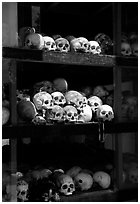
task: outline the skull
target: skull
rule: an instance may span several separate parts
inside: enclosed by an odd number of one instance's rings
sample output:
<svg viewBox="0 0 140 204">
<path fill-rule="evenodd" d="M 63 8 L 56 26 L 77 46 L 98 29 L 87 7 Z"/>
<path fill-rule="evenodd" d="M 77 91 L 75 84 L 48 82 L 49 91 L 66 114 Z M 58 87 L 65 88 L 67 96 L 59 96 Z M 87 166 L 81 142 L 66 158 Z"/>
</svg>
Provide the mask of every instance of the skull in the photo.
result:
<svg viewBox="0 0 140 204">
<path fill-rule="evenodd" d="M 131 181 L 133 183 L 138 183 L 138 165 L 136 163 L 132 163 L 132 164 L 128 172 L 129 181 Z"/>
<path fill-rule="evenodd" d="M 62 107 L 58 105 L 54 105 L 51 109 L 46 112 L 46 119 L 49 119 L 53 121 L 64 121 L 65 117 L 65 113 L 63 108 Z"/>
<path fill-rule="evenodd" d="M 61 38 L 57 38 L 55 41 L 56 45 L 56 51 L 58 51 L 66 53 L 70 50 L 70 45 L 68 40 L 64 38 L 60 37 Z"/>
<path fill-rule="evenodd" d="M 88 190 L 92 187 L 93 183 L 93 179 L 91 175 L 89 173 L 81 172 L 77 174 L 74 179 L 75 185 L 76 188 L 82 191 L 87 190 Z"/>
<path fill-rule="evenodd" d="M 73 106 L 72 105 L 68 105 L 64 107 L 64 109 L 66 116 L 66 120 L 70 122 L 77 122 L 78 118 L 78 113 L 77 109 Z"/>
<path fill-rule="evenodd" d="M 55 92 L 54 92 L 51 94 L 53 103 L 54 105 L 65 106 L 63 105 L 67 102 L 66 101 L 65 97 L 61 92 L 57 91 Z"/>
<path fill-rule="evenodd" d="M 78 37 L 80 38 L 75 38 L 71 40 L 71 44 L 72 48 L 75 52 L 88 52 L 89 44 L 88 40 L 87 39 L 83 37 Z"/>
<path fill-rule="evenodd" d="M 124 56 L 130 56 L 132 54 L 131 49 L 131 47 L 129 43 L 127 42 L 122 42 L 121 45 L 121 54 Z"/>
<path fill-rule="evenodd" d="M 24 180 L 21 180 L 17 181 L 17 189 L 16 187 L 17 193 L 17 197 L 18 201 L 23 202 L 24 202 L 28 200 L 28 183 Z"/>
<path fill-rule="evenodd" d="M 112 107 L 108 105 L 104 104 L 105 105 L 102 105 L 98 108 L 96 113 L 97 115 L 97 119 L 105 121 L 111 121 L 114 117 L 114 113 Z"/>
<path fill-rule="evenodd" d="M 65 93 L 68 89 L 68 84 L 66 80 L 62 78 L 56 78 L 53 82 L 54 89 L 57 91 L 59 91 L 63 93 Z"/>
<path fill-rule="evenodd" d="M 101 52 L 101 48 L 98 42 L 96 41 L 89 41 L 89 52 L 93 54 L 100 54 Z"/>
<path fill-rule="evenodd" d="M 59 192 L 60 192 L 65 195 L 72 195 L 75 190 L 75 185 L 73 179 L 68 175 L 63 173 L 59 173 L 56 178 L 56 182 L 58 189 L 59 187 Z"/>
<path fill-rule="evenodd" d="M 93 176 L 93 180 L 97 183 L 104 189 L 108 188 L 110 185 L 111 184 L 111 180 L 110 175 L 105 172 L 101 171 L 96 171 L 98 172 L 95 172 Z"/>
<path fill-rule="evenodd" d="M 54 39 L 48 36 L 43 36 L 44 42 L 44 46 L 45 50 L 50 51 L 55 51 L 56 47 L 56 43 L 55 43 Z"/>
<path fill-rule="evenodd" d="M 103 100 L 108 94 L 108 91 L 104 88 L 106 87 L 100 86 L 96 86 L 93 91 L 93 95 L 96 96 L 97 96 Z"/>
<path fill-rule="evenodd" d="M 35 125 L 41 125 L 46 124 L 46 122 L 45 118 L 39 115 L 36 115 L 32 121 Z"/>
<path fill-rule="evenodd" d="M 52 98 L 51 94 L 48 93 L 44 91 L 40 92 L 34 95 L 33 99 L 33 103 L 34 103 L 37 110 L 41 110 L 43 112 L 43 116 L 45 116 L 45 114 L 46 110 L 52 107 Z"/>
<path fill-rule="evenodd" d="M 96 35 L 94 39 L 94 40 L 98 42 L 101 48 L 102 53 L 105 54 L 112 54 L 113 43 L 110 37 L 107 35 L 103 33 L 100 33 Z"/>
<path fill-rule="evenodd" d="M 48 81 L 42 81 L 40 82 L 39 82 L 35 84 L 34 83 L 33 89 L 34 95 L 39 92 L 41 91 L 45 91 L 49 93 L 52 93 L 53 91 L 53 86 L 52 82 Z"/>
<path fill-rule="evenodd" d="M 70 91 L 69 91 L 65 94 L 66 102 L 71 105 L 75 106 L 78 110 L 81 110 L 86 103 L 87 101 L 86 102 L 86 97 L 85 97 L 80 93 L 76 91 L 72 90 Z"/>
<path fill-rule="evenodd" d="M 131 46 L 132 54 L 137 57 L 138 57 L 138 42 L 135 42 L 131 44 Z"/>
<path fill-rule="evenodd" d="M 79 115 L 79 119 L 77 119 L 81 121 L 82 120 L 84 122 L 90 122 L 92 118 L 92 110 L 90 106 L 86 104 L 81 110 L 81 111 Z"/>
<path fill-rule="evenodd" d="M 74 166 L 65 173 L 73 178 L 82 170 L 81 167 L 78 166 Z"/>
<path fill-rule="evenodd" d="M 21 29 L 20 27 L 19 34 L 19 47 L 24 47 L 25 43 L 26 36 L 32 33 L 35 33 L 35 28 L 31 27 L 22 27 Z"/>
<path fill-rule="evenodd" d="M 32 33 L 28 35 L 27 36 L 25 40 L 25 47 L 28 48 L 33 49 L 37 49 L 42 50 L 44 47 L 44 40 L 41 34 L 33 33 Z"/>
<path fill-rule="evenodd" d="M 88 99 L 88 103 L 94 113 L 95 113 L 98 108 L 103 104 L 102 100 L 97 96 L 93 96 Z"/>
</svg>

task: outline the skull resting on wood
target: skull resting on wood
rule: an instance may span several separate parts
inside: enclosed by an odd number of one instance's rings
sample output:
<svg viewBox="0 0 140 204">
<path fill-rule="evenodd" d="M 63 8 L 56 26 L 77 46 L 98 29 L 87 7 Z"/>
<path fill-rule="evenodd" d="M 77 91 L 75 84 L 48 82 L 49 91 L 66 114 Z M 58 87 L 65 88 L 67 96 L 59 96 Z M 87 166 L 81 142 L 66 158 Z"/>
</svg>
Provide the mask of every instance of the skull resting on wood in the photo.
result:
<svg viewBox="0 0 140 204">
<path fill-rule="evenodd" d="M 114 117 L 114 113 L 112 107 L 108 105 L 104 104 L 105 105 L 102 105 L 97 109 L 96 114 L 98 120 L 107 121 L 111 121 Z"/>
<path fill-rule="evenodd" d="M 32 33 L 28 35 L 27 36 L 25 40 L 25 48 L 34 49 L 42 50 L 44 47 L 44 40 L 42 35 L 37 33 Z"/>
</svg>

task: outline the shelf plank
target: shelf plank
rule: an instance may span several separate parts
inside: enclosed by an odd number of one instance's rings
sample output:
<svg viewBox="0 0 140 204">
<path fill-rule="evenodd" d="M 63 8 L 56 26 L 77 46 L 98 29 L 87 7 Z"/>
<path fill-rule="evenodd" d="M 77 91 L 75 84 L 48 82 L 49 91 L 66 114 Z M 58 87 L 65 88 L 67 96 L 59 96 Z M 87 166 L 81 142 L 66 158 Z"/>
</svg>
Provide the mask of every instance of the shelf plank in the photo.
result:
<svg viewBox="0 0 140 204">
<path fill-rule="evenodd" d="M 40 137 L 45 137 L 44 134 L 45 132 L 46 138 L 47 136 L 49 140 L 49 135 L 50 135 L 52 139 L 52 136 L 61 138 L 62 136 L 74 134 L 75 135 L 81 135 L 85 134 L 89 135 L 94 135 L 99 134 L 99 124 L 97 123 L 86 123 L 82 124 L 61 124 L 41 125 L 30 125 L 4 126 L 2 128 L 2 137 L 3 139 L 14 138 L 21 138 L 26 137 L 24 138 L 31 136 L 29 137 L 36 138 Z M 106 124 L 105 125 L 105 133 L 114 133 L 133 132 L 137 132 L 138 130 L 138 124 L 137 122 L 127 123 L 117 123 L 115 124 L 111 122 Z"/>
</svg>

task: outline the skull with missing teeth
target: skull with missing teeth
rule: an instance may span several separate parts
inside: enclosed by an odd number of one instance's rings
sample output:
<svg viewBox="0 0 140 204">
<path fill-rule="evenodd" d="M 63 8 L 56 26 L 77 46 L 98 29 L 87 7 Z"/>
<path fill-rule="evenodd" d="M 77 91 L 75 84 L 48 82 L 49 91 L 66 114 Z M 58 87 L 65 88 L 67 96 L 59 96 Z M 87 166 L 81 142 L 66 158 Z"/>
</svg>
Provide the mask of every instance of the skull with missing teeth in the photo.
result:
<svg viewBox="0 0 140 204">
<path fill-rule="evenodd" d="M 104 104 L 105 105 L 102 105 L 98 108 L 96 114 L 97 112 L 97 117 L 99 120 L 106 121 L 111 121 L 114 117 L 114 113 L 112 107 L 108 105 Z"/>
<path fill-rule="evenodd" d="M 61 38 L 57 38 L 55 41 L 56 45 L 56 51 L 67 53 L 70 49 L 70 45 L 68 40 L 64 38 L 60 37 Z"/>
<path fill-rule="evenodd" d="M 121 45 L 121 54 L 124 56 L 130 56 L 132 53 L 130 44 L 127 42 L 122 42 Z"/>
</svg>

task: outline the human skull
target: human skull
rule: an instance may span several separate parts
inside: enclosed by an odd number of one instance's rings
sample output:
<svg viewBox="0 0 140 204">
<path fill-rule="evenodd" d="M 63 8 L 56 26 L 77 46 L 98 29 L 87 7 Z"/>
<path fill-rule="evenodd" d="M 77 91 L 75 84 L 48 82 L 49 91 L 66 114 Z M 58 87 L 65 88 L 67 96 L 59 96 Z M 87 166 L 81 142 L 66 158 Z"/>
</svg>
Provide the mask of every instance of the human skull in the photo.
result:
<svg viewBox="0 0 140 204">
<path fill-rule="evenodd" d="M 75 185 L 73 179 L 68 175 L 63 173 L 59 173 L 57 177 L 56 178 L 56 182 L 58 189 L 59 187 L 59 192 L 60 192 L 65 195 L 72 195 L 75 190 Z"/>
<path fill-rule="evenodd" d="M 130 165 L 130 167 L 128 171 L 128 177 L 130 182 L 134 183 L 138 183 L 138 164 L 136 162 L 132 162 Z"/>
<path fill-rule="evenodd" d="M 67 104 L 75 106 L 78 110 L 81 110 L 82 109 L 85 104 L 86 106 L 86 101 L 87 103 L 86 98 L 87 97 L 85 97 L 80 93 L 78 91 L 70 90 L 72 91 L 68 91 L 65 95 L 66 100 Z"/>
<path fill-rule="evenodd" d="M 81 110 L 81 111 L 79 115 L 79 119 L 77 119 L 81 121 L 82 120 L 84 122 L 90 122 L 92 118 L 92 110 L 90 106 L 86 104 Z"/>
<path fill-rule="evenodd" d="M 55 51 L 56 47 L 56 43 L 55 43 L 54 39 L 48 36 L 43 36 L 44 42 L 44 46 L 45 50 L 50 51 Z"/>
<path fill-rule="evenodd" d="M 78 113 L 77 109 L 73 106 L 72 105 L 68 105 L 64 107 L 64 109 L 66 116 L 66 120 L 69 122 L 77 122 L 78 118 Z"/>
<path fill-rule="evenodd" d="M 91 188 L 93 184 L 93 178 L 92 177 L 89 173 L 81 172 L 77 174 L 74 179 L 75 187 L 79 190 L 83 191 L 88 190 Z"/>
<path fill-rule="evenodd" d="M 34 83 L 33 90 L 34 94 L 39 93 L 37 92 L 45 91 L 49 93 L 52 93 L 54 91 L 52 82 L 48 81 L 43 81 L 39 82 L 38 81 L 35 85 Z"/>
<path fill-rule="evenodd" d="M 98 42 L 96 41 L 89 41 L 89 53 L 96 54 L 100 54 L 101 52 L 101 48 Z"/>
<path fill-rule="evenodd" d="M 93 95 L 96 96 L 97 96 L 103 100 L 108 94 L 108 91 L 104 88 L 106 87 L 100 86 L 96 86 L 93 90 Z"/>
<path fill-rule="evenodd" d="M 23 27 L 19 29 L 19 37 L 18 35 L 19 39 L 19 47 L 24 47 L 25 45 L 25 40 L 27 36 L 28 35 L 32 33 L 35 33 L 35 28 L 31 27 Z"/>
<path fill-rule="evenodd" d="M 57 38 L 55 41 L 56 45 L 56 51 L 67 53 L 70 49 L 70 45 L 68 40 L 64 38 L 60 37 L 61 38 Z"/>
<path fill-rule="evenodd" d="M 52 106 L 52 98 L 51 94 L 48 93 L 44 91 L 37 93 L 33 96 L 33 103 L 34 103 L 37 110 L 41 110 L 43 113 L 43 118 L 45 115 L 46 110 L 51 108 Z"/>
<path fill-rule="evenodd" d="M 28 192 L 29 188 L 28 183 L 24 180 L 20 179 L 22 180 L 17 181 L 17 189 L 16 187 L 17 195 L 17 200 L 21 202 L 29 201 L 28 200 Z"/>
<path fill-rule="evenodd" d="M 54 121 L 58 121 L 56 122 L 60 121 L 64 121 L 65 119 L 65 114 L 64 110 L 61 106 L 57 105 L 53 105 L 53 106 L 50 110 L 46 112 L 46 120 L 49 120 L 47 119 Z"/>
<path fill-rule="evenodd" d="M 25 40 L 25 48 L 36 49 L 42 50 L 44 47 L 44 40 L 41 34 L 36 33 L 32 33 L 28 35 L 27 36 Z"/>
<path fill-rule="evenodd" d="M 66 102 L 65 96 L 63 95 L 64 94 L 58 91 L 55 92 L 51 93 L 52 99 L 53 104 L 55 105 L 64 106 L 64 105 Z"/>
<path fill-rule="evenodd" d="M 121 45 L 121 54 L 124 56 L 130 56 L 132 54 L 131 49 L 131 47 L 129 43 L 127 42 L 122 42 Z"/>
<path fill-rule="evenodd" d="M 37 115 L 33 118 L 32 123 L 34 123 L 36 125 L 41 125 L 46 124 L 46 121 L 44 117 L 39 115 Z"/>
<path fill-rule="evenodd" d="M 63 78 L 57 78 L 53 80 L 53 84 L 54 88 L 56 91 L 61 91 L 59 92 L 65 93 L 68 89 L 68 85 L 67 81 Z"/>
<path fill-rule="evenodd" d="M 137 58 L 138 56 L 138 42 L 135 42 L 131 44 L 132 55 L 136 56 Z"/>
<path fill-rule="evenodd" d="M 111 121 L 114 117 L 114 113 L 112 107 L 108 105 L 104 104 L 105 105 L 102 105 L 98 108 L 96 113 L 97 115 L 96 114 L 97 118 L 98 119 L 104 121 Z"/>
<path fill-rule="evenodd" d="M 105 172 L 101 171 L 98 171 L 94 173 L 93 176 L 93 180 L 97 183 L 104 189 L 108 188 L 109 187 L 111 183 L 111 179 L 109 174 Z"/>
<path fill-rule="evenodd" d="M 98 108 L 103 104 L 102 100 L 97 96 L 90 96 L 92 97 L 88 98 L 88 103 L 94 113 L 95 113 Z"/>
<path fill-rule="evenodd" d="M 88 52 L 89 44 L 88 40 L 84 37 L 77 37 L 79 38 L 75 38 L 71 40 L 71 44 L 72 48 L 75 52 Z"/>
</svg>

